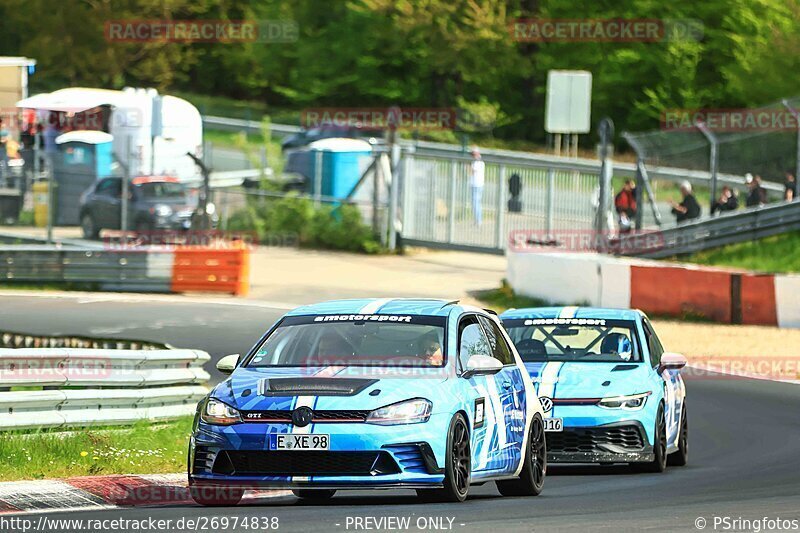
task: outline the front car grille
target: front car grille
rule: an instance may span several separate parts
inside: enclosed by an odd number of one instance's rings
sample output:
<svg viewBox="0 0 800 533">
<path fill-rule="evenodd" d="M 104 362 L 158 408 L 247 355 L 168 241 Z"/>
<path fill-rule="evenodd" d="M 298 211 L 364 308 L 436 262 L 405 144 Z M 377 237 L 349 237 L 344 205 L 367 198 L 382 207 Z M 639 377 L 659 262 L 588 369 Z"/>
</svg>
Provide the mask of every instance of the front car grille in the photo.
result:
<svg viewBox="0 0 800 533">
<path fill-rule="evenodd" d="M 355 451 L 349 452 L 315 451 L 224 451 L 219 454 L 211 471 L 216 474 L 233 475 L 304 475 L 308 476 L 317 475 L 345 476 L 397 474 L 400 470 L 390 453 L 384 451 Z"/>
<path fill-rule="evenodd" d="M 319 410 L 313 412 L 311 423 L 329 423 L 352 422 L 365 422 L 370 411 L 366 410 Z M 292 410 L 264 410 L 262 411 L 242 411 L 242 416 L 244 421 L 254 423 L 262 422 L 283 423 L 292 423 Z"/>
<path fill-rule="evenodd" d="M 552 432 L 547 434 L 547 447 L 549 453 L 594 453 L 612 451 L 619 449 L 626 452 L 634 452 L 643 450 L 645 445 L 643 436 L 639 427 L 635 425 L 624 425 L 620 426 L 577 428 L 565 428 L 563 432 Z"/>
</svg>

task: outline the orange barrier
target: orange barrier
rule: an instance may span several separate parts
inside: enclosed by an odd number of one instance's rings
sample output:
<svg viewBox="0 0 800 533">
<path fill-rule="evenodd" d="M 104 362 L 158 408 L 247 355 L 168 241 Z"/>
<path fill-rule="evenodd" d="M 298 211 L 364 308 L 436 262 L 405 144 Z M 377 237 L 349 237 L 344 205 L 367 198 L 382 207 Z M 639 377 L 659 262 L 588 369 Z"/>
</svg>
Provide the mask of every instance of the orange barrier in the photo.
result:
<svg viewBox="0 0 800 533">
<path fill-rule="evenodd" d="M 185 292 L 189 291 L 208 292 L 221 292 L 233 294 L 239 296 L 245 296 L 249 290 L 250 250 L 245 244 L 235 243 L 231 249 L 222 249 L 203 247 L 180 247 L 175 249 L 171 284 L 171 292 Z"/>
<path fill-rule="evenodd" d="M 778 326 L 777 308 L 774 275 L 743 275 L 741 277 L 741 294 L 742 324 Z"/>
<path fill-rule="evenodd" d="M 680 316 L 695 314 L 718 322 L 757 325 L 778 325 L 777 309 L 774 279 L 774 275 L 763 275 L 711 268 L 675 266 L 647 266 L 631 265 L 631 307 L 638 308 L 655 315 Z"/>
<path fill-rule="evenodd" d="M 631 265 L 631 307 L 638 308 L 655 315 L 681 316 L 688 314 L 697 314 L 721 322 L 731 322 L 731 306 L 730 273 L 723 271 L 691 269 L 675 266 L 658 266 L 654 267 Z"/>
</svg>

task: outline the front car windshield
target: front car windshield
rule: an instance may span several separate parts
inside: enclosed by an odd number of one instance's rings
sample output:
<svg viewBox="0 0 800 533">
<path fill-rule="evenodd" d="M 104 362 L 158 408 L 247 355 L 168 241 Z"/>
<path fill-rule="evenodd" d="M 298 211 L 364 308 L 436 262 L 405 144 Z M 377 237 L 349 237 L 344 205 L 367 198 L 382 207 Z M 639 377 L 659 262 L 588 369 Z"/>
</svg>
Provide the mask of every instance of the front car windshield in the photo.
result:
<svg viewBox="0 0 800 533">
<path fill-rule="evenodd" d="M 586 362 L 633 363 L 642 361 L 641 351 L 637 340 L 635 322 L 622 320 L 548 318 L 546 319 L 505 319 L 503 323 L 524 362 Z"/>
<path fill-rule="evenodd" d="M 310 316 L 286 317 L 279 325 L 263 342 L 247 365 L 249 367 L 306 367 L 329 366 L 408 367 L 442 367 L 446 363 L 444 353 L 445 317 L 401 315 L 320 315 Z"/>
<path fill-rule="evenodd" d="M 185 188 L 182 184 L 174 182 L 158 181 L 137 184 L 137 192 L 140 197 L 146 199 L 152 199 L 169 198 L 173 199 L 184 198 L 187 193 Z"/>
</svg>

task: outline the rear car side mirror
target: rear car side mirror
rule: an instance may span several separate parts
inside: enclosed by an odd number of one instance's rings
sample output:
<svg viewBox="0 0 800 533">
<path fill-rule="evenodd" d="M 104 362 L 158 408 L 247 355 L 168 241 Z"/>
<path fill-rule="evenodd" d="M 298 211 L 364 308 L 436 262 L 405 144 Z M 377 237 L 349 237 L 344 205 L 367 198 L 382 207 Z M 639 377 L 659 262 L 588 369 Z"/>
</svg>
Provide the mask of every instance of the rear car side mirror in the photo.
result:
<svg viewBox="0 0 800 533">
<path fill-rule="evenodd" d="M 472 356 L 468 359 L 466 369 L 462 377 L 468 378 L 477 375 L 488 375 L 495 374 L 503 368 L 503 364 L 499 360 L 487 355 L 477 354 Z"/>
<path fill-rule="evenodd" d="M 231 374 L 239 363 L 240 355 L 238 354 L 233 354 L 222 357 L 216 364 L 217 370 L 224 374 Z"/>
<path fill-rule="evenodd" d="M 660 373 L 666 370 L 680 370 L 686 366 L 688 361 L 684 355 L 676 353 L 664 352 L 661 357 L 658 372 Z"/>
</svg>

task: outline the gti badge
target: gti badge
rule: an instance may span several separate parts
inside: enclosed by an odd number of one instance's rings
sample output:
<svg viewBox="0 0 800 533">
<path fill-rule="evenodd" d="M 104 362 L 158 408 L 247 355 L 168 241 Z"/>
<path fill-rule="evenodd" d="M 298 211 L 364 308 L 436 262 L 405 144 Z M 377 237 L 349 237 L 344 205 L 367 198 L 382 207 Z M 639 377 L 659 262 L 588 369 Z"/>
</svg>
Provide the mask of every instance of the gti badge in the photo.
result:
<svg viewBox="0 0 800 533">
<path fill-rule="evenodd" d="M 550 412 L 553 408 L 553 402 L 551 398 L 547 397 L 541 397 L 539 398 L 543 411 L 546 413 Z"/>
<path fill-rule="evenodd" d="M 312 421 L 313 413 L 309 407 L 304 406 L 296 409 L 292 412 L 292 421 L 295 426 L 300 427 L 304 427 L 308 425 Z"/>
</svg>

